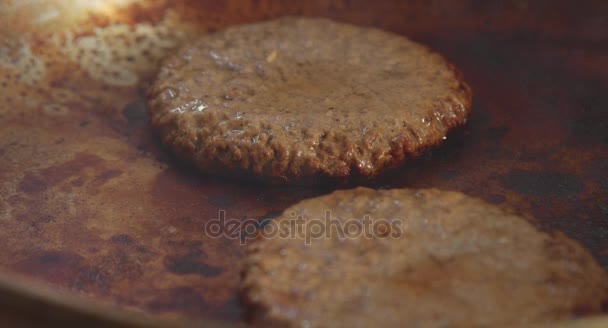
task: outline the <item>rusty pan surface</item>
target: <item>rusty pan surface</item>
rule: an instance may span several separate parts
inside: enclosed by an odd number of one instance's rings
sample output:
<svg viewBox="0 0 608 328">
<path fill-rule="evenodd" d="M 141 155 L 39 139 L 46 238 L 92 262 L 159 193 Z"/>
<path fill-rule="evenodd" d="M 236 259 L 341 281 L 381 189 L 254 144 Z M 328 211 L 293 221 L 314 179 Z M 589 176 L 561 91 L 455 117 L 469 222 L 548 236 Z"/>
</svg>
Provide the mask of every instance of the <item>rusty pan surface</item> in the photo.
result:
<svg viewBox="0 0 608 328">
<path fill-rule="evenodd" d="M 10 1 L 0 3 L 0 268 L 91 299 L 169 319 L 203 319 L 240 320 L 241 310 L 236 292 L 243 250 L 238 239 L 210 238 L 204 234 L 203 225 L 224 209 L 227 218 L 264 220 L 297 201 L 351 185 L 312 187 L 276 187 L 207 177 L 179 164 L 161 148 L 158 138 L 149 131 L 142 97 L 159 60 L 186 39 L 233 24 L 261 20 L 286 14 L 322 16 L 366 26 L 376 26 L 411 37 L 442 53 L 461 70 L 474 91 L 473 115 L 466 127 L 448 136 L 445 144 L 412 163 L 364 184 L 377 188 L 408 187 L 435 187 L 460 191 L 534 215 L 541 228 L 561 230 L 584 245 L 604 267 L 608 268 L 608 46 L 608 4 L 604 1 L 519 1 L 501 2 L 457 1 L 448 2 L 390 1 L 221 1 L 134 0 L 80 1 Z"/>
</svg>

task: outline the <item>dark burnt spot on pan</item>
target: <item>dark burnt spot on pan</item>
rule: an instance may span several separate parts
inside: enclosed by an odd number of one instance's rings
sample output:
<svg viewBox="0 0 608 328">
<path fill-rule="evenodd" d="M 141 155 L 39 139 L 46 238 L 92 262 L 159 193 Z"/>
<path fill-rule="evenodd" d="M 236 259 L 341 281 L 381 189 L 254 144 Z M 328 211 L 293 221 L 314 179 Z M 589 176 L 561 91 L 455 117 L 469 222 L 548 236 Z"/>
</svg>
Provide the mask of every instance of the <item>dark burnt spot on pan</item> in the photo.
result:
<svg viewBox="0 0 608 328">
<path fill-rule="evenodd" d="M 38 176 L 34 173 L 30 172 L 25 174 L 18 186 L 18 191 L 25 193 L 37 193 L 47 190 L 48 186 L 47 182 L 42 178 Z"/>
<path fill-rule="evenodd" d="M 116 169 L 108 169 L 95 176 L 95 184 L 98 186 L 103 184 L 114 178 L 119 176 L 123 174 L 124 173 L 120 170 Z"/>
<path fill-rule="evenodd" d="M 54 217 L 50 215 L 45 215 L 39 216 L 34 215 L 26 217 L 19 217 L 20 220 L 28 225 L 28 233 L 34 237 L 38 237 L 43 233 L 45 229 L 45 225 L 50 223 L 54 221 Z"/>
<path fill-rule="evenodd" d="M 223 270 L 222 268 L 210 265 L 203 262 L 203 259 L 207 256 L 199 249 L 195 249 L 184 255 L 172 256 L 168 256 L 164 258 L 164 266 L 167 271 L 179 275 L 196 274 L 205 277 L 212 277 L 220 275 Z"/>
<path fill-rule="evenodd" d="M 199 314 L 206 309 L 210 309 L 210 304 L 198 292 L 192 288 L 187 286 L 182 286 L 160 291 L 155 299 L 146 304 L 146 308 L 154 312 L 163 312 L 182 311 L 192 315 L 193 314 Z"/>
<path fill-rule="evenodd" d="M 139 246 L 135 248 L 135 251 L 141 254 L 146 254 L 151 252 L 147 249 L 148 248 L 142 246 Z"/>
<path fill-rule="evenodd" d="M 30 256 L 20 262 L 16 263 L 15 267 L 19 272 L 34 273 L 39 276 L 54 283 L 61 283 L 67 280 L 73 279 L 81 266 L 83 258 L 77 254 L 70 252 L 51 250 L 39 250 L 34 252 Z"/>
<path fill-rule="evenodd" d="M 68 252 L 50 251 L 44 251 L 34 256 L 29 259 L 29 263 L 34 263 L 43 266 L 48 267 L 68 265 L 78 263 L 80 262 L 82 258 L 79 255 Z"/>
<path fill-rule="evenodd" d="M 144 102 L 141 98 L 135 101 L 128 104 L 123 108 L 122 113 L 123 117 L 126 119 L 127 123 L 131 126 L 141 124 L 145 124 L 147 120 L 147 116 Z"/>
<path fill-rule="evenodd" d="M 147 259 L 142 257 L 135 257 L 134 254 L 131 254 L 119 249 L 119 250 L 110 251 L 108 255 L 96 258 L 92 261 L 92 266 L 96 267 L 104 271 L 109 276 L 112 281 L 132 281 L 137 279 L 143 275 L 143 270 L 142 265 L 147 262 Z"/>
<path fill-rule="evenodd" d="M 44 224 L 52 222 L 55 218 L 53 216 L 49 215 L 43 215 L 39 217 L 38 220 L 39 223 L 44 223 Z"/>
<path fill-rule="evenodd" d="M 549 171 L 531 171 L 519 169 L 514 169 L 499 178 L 499 182 L 504 186 L 509 189 L 522 194 L 532 196 L 554 196 L 565 197 L 577 195 L 584 190 L 584 185 L 577 176 L 569 173 Z"/>
<path fill-rule="evenodd" d="M 70 185 L 74 187 L 79 187 L 83 186 L 84 182 L 84 177 L 83 177 L 80 176 L 75 178 L 70 181 Z"/>
<path fill-rule="evenodd" d="M 70 287 L 82 291 L 92 292 L 100 294 L 106 294 L 110 292 L 111 287 L 121 283 L 137 281 L 142 278 L 146 266 L 152 259 L 151 257 L 139 256 L 135 253 L 131 253 L 120 249 L 103 250 L 104 254 L 88 257 L 77 269 L 75 278 L 71 279 L 67 282 Z"/>
<path fill-rule="evenodd" d="M 153 158 L 160 163 L 166 163 L 172 161 L 171 154 L 165 150 L 159 136 L 155 134 L 152 130 L 148 129 L 146 125 L 142 125 L 134 129 L 133 133 L 128 138 L 128 142 L 139 151 L 141 155 Z"/>
<path fill-rule="evenodd" d="M 118 235 L 114 235 L 110 238 L 111 242 L 117 245 L 131 246 L 135 244 L 135 241 L 130 235 L 126 234 L 116 234 Z"/>
<path fill-rule="evenodd" d="M 105 294 L 109 291 L 109 280 L 110 280 L 105 271 L 98 267 L 83 267 L 78 270 L 78 274 L 73 281 L 68 282 L 71 288 L 82 291 L 96 291 Z"/>
</svg>

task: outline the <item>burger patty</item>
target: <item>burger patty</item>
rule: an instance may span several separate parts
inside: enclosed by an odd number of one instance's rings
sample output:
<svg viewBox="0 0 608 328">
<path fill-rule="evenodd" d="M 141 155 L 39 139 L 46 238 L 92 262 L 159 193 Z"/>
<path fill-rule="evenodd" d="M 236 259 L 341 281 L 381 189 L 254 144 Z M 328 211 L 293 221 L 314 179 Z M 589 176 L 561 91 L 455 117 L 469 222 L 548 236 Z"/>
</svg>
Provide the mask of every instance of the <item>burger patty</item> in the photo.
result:
<svg viewBox="0 0 608 328">
<path fill-rule="evenodd" d="M 182 158 L 211 173 L 244 173 L 276 181 L 304 181 L 312 177 L 345 178 L 351 176 L 373 176 L 384 170 L 417 156 L 422 149 L 441 143 L 449 130 L 464 123 L 469 113 L 472 93 L 457 71 L 439 55 L 401 36 L 379 30 L 338 23 L 325 19 L 283 18 L 262 23 L 238 26 L 204 36 L 186 45 L 164 61 L 159 73 L 148 94 L 148 105 L 152 126 L 158 130 L 165 145 Z"/>
<path fill-rule="evenodd" d="M 488 327 L 543 322 L 571 317 L 576 315 L 600 312 L 608 299 L 608 275 L 580 245 L 561 234 L 538 231 L 527 220 L 509 211 L 459 193 L 432 189 L 420 190 L 377 190 L 358 188 L 303 201 L 288 209 L 265 230 L 249 250 L 242 283 L 243 294 L 254 324 L 296 327 L 402 327 Z"/>
</svg>

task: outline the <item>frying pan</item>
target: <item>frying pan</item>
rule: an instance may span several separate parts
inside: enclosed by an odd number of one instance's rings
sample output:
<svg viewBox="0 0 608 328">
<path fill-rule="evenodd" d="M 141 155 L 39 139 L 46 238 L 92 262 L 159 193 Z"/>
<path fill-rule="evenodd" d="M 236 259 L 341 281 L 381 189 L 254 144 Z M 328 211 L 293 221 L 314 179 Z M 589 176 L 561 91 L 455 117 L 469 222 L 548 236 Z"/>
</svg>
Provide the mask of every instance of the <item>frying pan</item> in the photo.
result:
<svg viewBox="0 0 608 328">
<path fill-rule="evenodd" d="M 608 64 L 608 4 L 604 1 L 451 1 L 280 1 L 82 0 L 1 1 L 0 6 L 0 267 L 4 273 L 0 277 L 0 322 L 64 326 L 84 322 L 105 327 L 152 327 L 184 325 L 239 325 L 243 313 L 236 290 L 243 250 L 239 239 L 206 237 L 202 226 L 223 211 L 229 218 L 267 220 L 298 200 L 353 186 L 282 187 L 219 179 L 201 174 L 173 159 L 148 128 L 144 102 L 145 89 L 153 77 L 159 60 L 180 44 L 197 35 L 232 25 L 286 15 L 323 16 L 364 26 L 374 26 L 408 36 L 442 53 L 462 71 L 474 92 L 473 115 L 465 127 L 449 135 L 445 143 L 415 161 L 363 184 L 376 188 L 433 187 L 459 191 L 533 215 L 539 228 L 562 231 L 585 246 L 605 269 L 608 265 Z M 601 318 L 574 322 L 573 326 L 607 326 Z"/>
</svg>

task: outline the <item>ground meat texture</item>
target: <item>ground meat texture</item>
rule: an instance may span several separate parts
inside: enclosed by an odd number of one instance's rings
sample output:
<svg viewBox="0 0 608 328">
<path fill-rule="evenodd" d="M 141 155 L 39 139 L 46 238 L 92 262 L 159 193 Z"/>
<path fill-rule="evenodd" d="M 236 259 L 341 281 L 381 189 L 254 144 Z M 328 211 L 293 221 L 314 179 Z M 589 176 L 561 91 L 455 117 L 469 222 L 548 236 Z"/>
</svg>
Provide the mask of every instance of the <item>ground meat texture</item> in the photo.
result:
<svg viewBox="0 0 608 328">
<path fill-rule="evenodd" d="M 148 94 L 148 105 L 152 126 L 159 131 L 165 145 L 182 158 L 194 164 L 204 171 L 234 174 L 238 172 L 279 181 L 302 181 L 312 177 L 327 177 L 372 176 L 418 155 L 422 149 L 440 143 L 450 129 L 463 124 L 470 110 L 471 92 L 456 70 L 439 55 L 401 36 L 379 30 L 338 23 L 325 19 L 284 18 L 262 23 L 238 26 L 204 36 L 187 44 L 163 62 L 159 73 Z"/>
<path fill-rule="evenodd" d="M 358 188 L 303 201 L 288 209 L 274 223 L 291 232 L 293 238 L 282 238 L 264 233 L 250 247 L 242 283 L 243 294 L 251 318 L 255 324 L 297 327 L 488 327 L 546 322 L 580 315 L 600 312 L 608 299 L 608 275 L 580 245 L 561 234 L 539 231 L 526 220 L 510 211 L 458 193 L 432 189 L 422 190 L 377 190 Z M 319 230 L 310 222 L 324 220 L 329 209 L 332 218 L 343 225 L 348 220 L 360 220 L 367 215 L 375 222 L 382 219 L 401 221 L 401 228 L 382 229 L 372 238 L 343 238 L 336 233 L 327 238 L 312 239 L 307 245 L 303 232 L 314 233 Z M 305 225 L 294 224 L 292 212 L 303 217 Z M 299 237 L 293 231 L 301 231 Z"/>
</svg>

